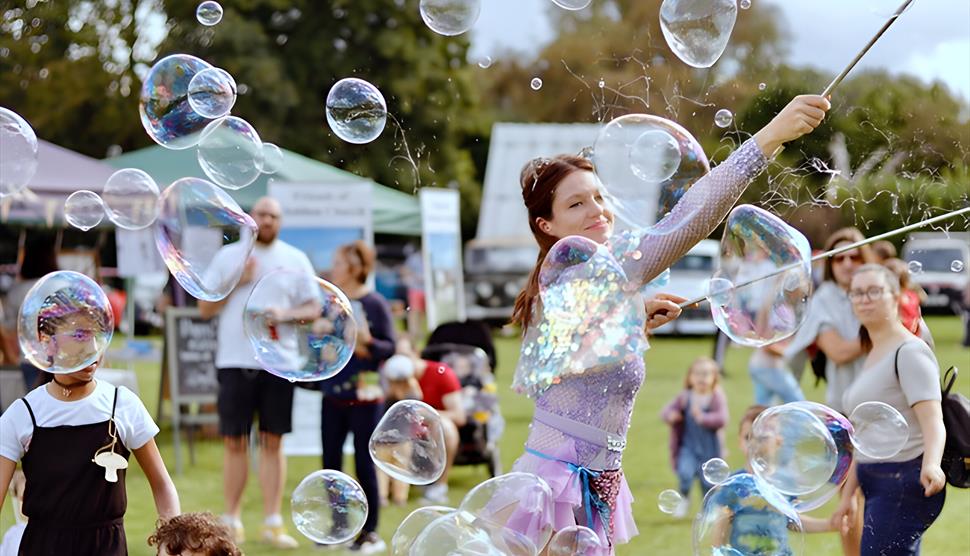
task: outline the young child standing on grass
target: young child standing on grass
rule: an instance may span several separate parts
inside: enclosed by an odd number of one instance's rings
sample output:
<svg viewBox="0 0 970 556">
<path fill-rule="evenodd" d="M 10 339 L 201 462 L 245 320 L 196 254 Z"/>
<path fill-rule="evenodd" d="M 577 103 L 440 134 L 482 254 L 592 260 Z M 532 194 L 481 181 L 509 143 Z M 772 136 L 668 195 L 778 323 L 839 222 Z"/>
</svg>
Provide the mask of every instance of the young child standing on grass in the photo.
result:
<svg viewBox="0 0 970 556">
<path fill-rule="evenodd" d="M 718 383 L 719 367 L 713 359 L 699 356 L 689 367 L 684 389 L 662 410 L 661 419 L 671 427 L 670 444 L 670 454 L 672 467 L 679 480 L 679 492 L 683 497 L 673 515 L 679 518 L 685 517 L 689 508 L 689 491 L 696 477 L 704 493 L 712 486 L 703 480 L 702 465 L 710 459 L 724 457 L 723 429 L 728 421 L 727 398 Z"/>
</svg>

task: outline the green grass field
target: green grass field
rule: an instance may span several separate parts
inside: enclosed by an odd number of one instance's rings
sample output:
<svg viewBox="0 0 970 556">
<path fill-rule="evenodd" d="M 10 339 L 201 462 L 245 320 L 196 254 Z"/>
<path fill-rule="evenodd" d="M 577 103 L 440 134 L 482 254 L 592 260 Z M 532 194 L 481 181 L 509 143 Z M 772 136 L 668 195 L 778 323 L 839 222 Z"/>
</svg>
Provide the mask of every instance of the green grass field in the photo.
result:
<svg viewBox="0 0 970 556">
<path fill-rule="evenodd" d="M 712 352 L 711 339 L 655 338 L 647 357 L 647 378 L 641 390 L 629 433 L 629 446 L 624 457 L 624 468 L 636 501 L 634 508 L 640 535 L 616 550 L 618 555 L 684 556 L 691 553 L 691 521 L 675 520 L 657 510 L 656 499 L 659 492 L 677 484 L 668 463 L 667 428 L 657 419 L 660 408 L 680 390 L 687 365 L 695 356 Z M 211 511 L 218 514 L 222 509 L 221 444 L 215 440 L 199 444 L 196 464 L 175 478 L 184 511 Z M 507 427 L 500 445 L 506 470 L 522 450 L 533 407 L 528 399 L 511 393 L 508 387 L 518 354 L 518 338 L 498 338 L 499 366 L 497 373 Z M 944 512 L 925 537 L 923 551 L 924 556 L 954 556 L 970 554 L 970 490 L 949 489 Z M 136 463 L 128 473 L 129 508 L 125 519 L 130 551 L 134 555 L 152 555 L 144 540 L 152 530 L 156 515 L 149 487 Z M 736 446 L 737 420 L 753 397 L 746 366 L 749 349 L 735 348 L 729 351 L 725 387 L 729 400 L 732 419 L 728 429 L 731 468 L 741 467 L 744 461 Z M 959 390 L 970 397 L 970 349 L 959 347 L 961 327 L 956 317 L 937 317 L 928 319 L 937 343 L 937 356 L 942 366 L 957 365 L 968 373 L 958 381 Z M 456 505 L 467 490 L 488 477 L 485 467 L 459 467 L 453 472 L 450 491 L 452 505 Z M 253 474 L 244 500 L 244 522 L 250 539 L 257 537 L 261 520 L 261 501 Z M 143 365 L 137 369 L 142 396 L 153 416 L 157 404 L 159 377 L 158 365 Z M 806 535 L 804 554 L 810 556 L 840 554 L 838 537 L 833 534 Z M 398 523 L 417 506 L 415 491 L 407 508 L 381 508 L 380 533 L 389 542 Z M 286 492 L 290 492 L 305 475 L 319 467 L 319 458 L 290 458 Z M 166 428 L 158 440 L 170 469 L 174 468 L 171 432 Z M 247 555 L 284 554 L 252 540 L 242 546 Z M 808 399 L 822 400 L 824 387 L 815 388 L 809 371 L 802 384 Z M 5 530 L 12 522 L 8 504 L 0 517 L 0 525 Z M 299 553 L 313 553 L 310 542 L 302 538 Z M 701 499 L 695 490 L 691 504 L 696 509 Z M 824 517 L 832 504 L 812 514 Z M 284 501 L 284 516 L 289 514 L 288 502 Z M 345 469 L 353 469 L 349 461 Z"/>
</svg>

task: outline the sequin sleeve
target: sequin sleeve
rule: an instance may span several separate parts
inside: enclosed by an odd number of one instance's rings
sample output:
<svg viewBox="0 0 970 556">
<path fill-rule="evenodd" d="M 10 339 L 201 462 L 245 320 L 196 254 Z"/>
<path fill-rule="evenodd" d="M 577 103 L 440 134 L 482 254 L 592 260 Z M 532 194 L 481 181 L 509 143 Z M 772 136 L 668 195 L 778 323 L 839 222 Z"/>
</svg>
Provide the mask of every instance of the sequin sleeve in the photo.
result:
<svg viewBox="0 0 970 556">
<path fill-rule="evenodd" d="M 697 243 L 708 236 L 725 217 L 748 184 L 764 170 L 769 162 L 753 139 L 749 139 L 726 160 L 717 166 L 693 185 L 665 218 L 647 232 L 625 232 L 615 236 L 610 245 L 612 253 L 623 269 L 628 278 L 638 284 L 648 283 L 680 258 Z"/>
</svg>

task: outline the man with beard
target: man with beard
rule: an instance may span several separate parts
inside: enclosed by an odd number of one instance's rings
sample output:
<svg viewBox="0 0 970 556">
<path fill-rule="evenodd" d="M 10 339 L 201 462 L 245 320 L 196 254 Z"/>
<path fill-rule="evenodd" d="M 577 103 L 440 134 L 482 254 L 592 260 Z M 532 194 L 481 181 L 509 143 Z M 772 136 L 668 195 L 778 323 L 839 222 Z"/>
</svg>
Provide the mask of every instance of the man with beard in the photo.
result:
<svg viewBox="0 0 970 556">
<path fill-rule="evenodd" d="M 224 437 L 224 476 L 225 522 L 233 532 L 236 543 L 241 543 L 244 537 L 241 515 L 241 503 L 248 475 L 248 439 L 254 415 L 259 415 L 259 476 L 265 517 L 261 539 L 277 548 L 296 548 L 299 544 L 286 531 L 280 511 L 286 472 L 286 461 L 282 451 L 282 435 L 290 431 L 294 384 L 259 368 L 253 349 L 244 331 L 244 314 L 246 302 L 255 284 L 270 272 L 281 269 L 294 270 L 313 276 L 313 268 L 307 256 L 296 248 L 278 239 L 281 221 L 281 207 L 276 200 L 264 196 L 254 204 L 251 214 L 258 227 L 256 242 L 237 286 L 225 299 L 213 302 L 200 301 L 199 308 L 204 319 L 219 315 L 216 363 L 219 384 L 218 405 L 220 434 Z M 209 272 L 228 273 L 239 264 L 241 255 L 235 245 L 229 245 L 216 255 Z M 312 295 L 311 290 L 305 290 L 304 295 Z"/>
</svg>

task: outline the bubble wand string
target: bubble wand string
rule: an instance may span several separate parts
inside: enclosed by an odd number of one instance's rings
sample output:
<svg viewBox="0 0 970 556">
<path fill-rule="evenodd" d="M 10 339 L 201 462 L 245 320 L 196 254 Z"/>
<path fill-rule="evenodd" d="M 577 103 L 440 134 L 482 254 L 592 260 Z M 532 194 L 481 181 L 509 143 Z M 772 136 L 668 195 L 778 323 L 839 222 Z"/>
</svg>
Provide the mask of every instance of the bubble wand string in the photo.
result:
<svg viewBox="0 0 970 556">
<path fill-rule="evenodd" d="M 896 11 L 884 24 L 869 41 L 855 56 L 849 63 L 833 80 L 822 92 L 820 96 L 829 97 L 834 90 L 862 58 L 888 29 L 909 7 L 916 0 L 905 0 L 901 6 Z M 776 158 L 784 149 L 783 144 L 773 152 L 771 158 Z"/>
<path fill-rule="evenodd" d="M 970 206 L 953 211 L 893 230 L 847 245 L 821 253 L 812 257 L 809 261 L 813 262 L 855 249 L 861 246 L 927 226 L 934 223 L 964 214 L 970 213 Z M 783 273 L 802 266 L 804 262 L 798 262 L 780 268 L 768 274 L 750 279 L 735 285 L 729 289 L 722 290 L 684 302 L 679 305 L 681 309 L 700 303 L 712 295 L 726 293 L 732 289 L 737 289 L 751 284 Z"/>
</svg>

